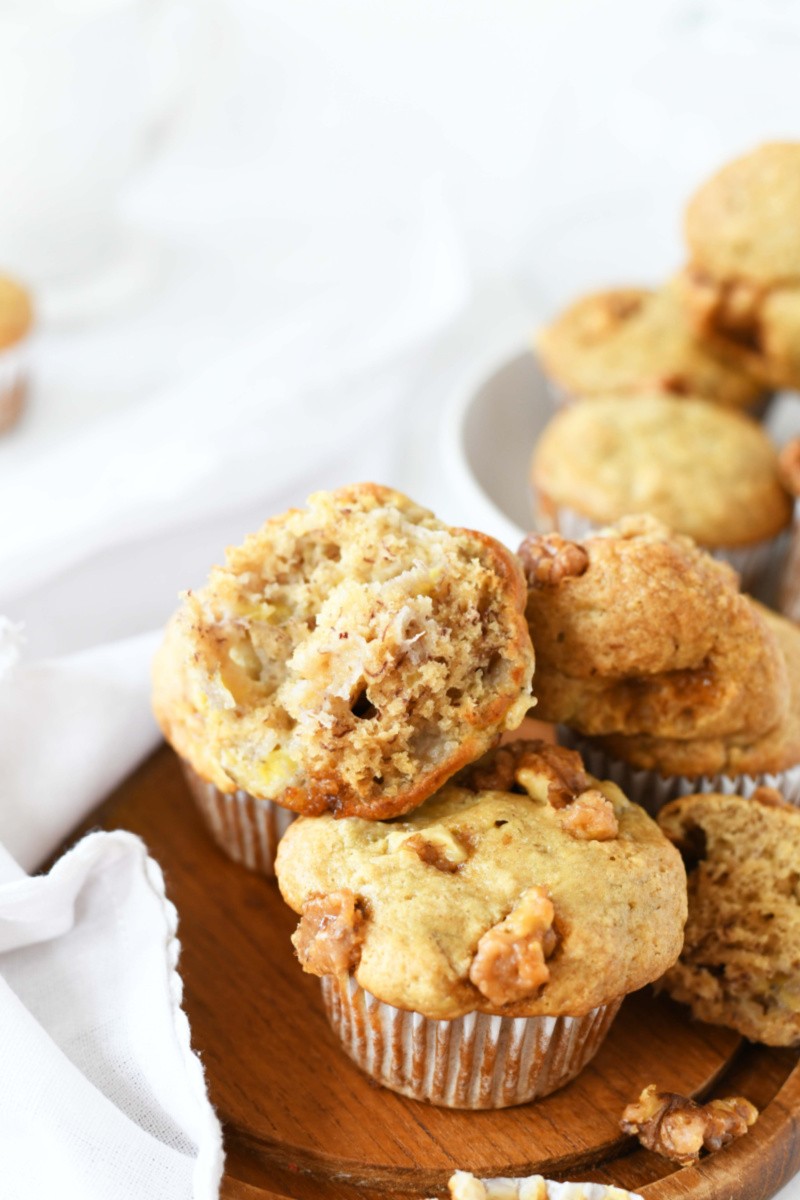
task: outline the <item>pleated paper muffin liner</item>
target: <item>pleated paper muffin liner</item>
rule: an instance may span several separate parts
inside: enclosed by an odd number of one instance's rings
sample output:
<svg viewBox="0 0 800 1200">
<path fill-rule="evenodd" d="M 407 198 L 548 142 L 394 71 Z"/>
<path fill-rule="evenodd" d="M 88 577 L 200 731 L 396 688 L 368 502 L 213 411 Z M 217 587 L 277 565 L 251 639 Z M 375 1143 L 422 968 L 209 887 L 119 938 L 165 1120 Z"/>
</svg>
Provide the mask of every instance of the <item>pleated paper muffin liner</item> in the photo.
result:
<svg viewBox="0 0 800 1200">
<path fill-rule="evenodd" d="M 617 784 L 626 796 L 643 807 L 651 816 L 655 816 L 666 803 L 678 797 L 698 793 L 718 793 L 750 797 L 757 788 L 765 786 L 777 789 L 787 801 L 800 807 L 800 764 L 779 773 L 744 774 L 735 776 L 721 774 L 694 776 L 673 776 L 664 778 L 655 771 L 640 769 L 612 756 L 604 749 L 575 731 L 564 726 L 558 726 L 558 743 L 579 752 L 589 773 L 600 780 L 610 780 Z"/>
<path fill-rule="evenodd" d="M 622 1003 L 622 997 L 579 1017 L 561 1016 L 505 1017 L 474 1012 L 452 1020 L 437 1020 L 384 1003 L 359 986 L 353 978 L 328 976 L 322 978 L 322 993 L 328 1019 L 352 1061 L 382 1086 L 410 1097 L 444 1107 L 478 1110 L 502 1108 L 522 1104 L 549 1094 L 575 1078 L 597 1052 Z"/>
<path fill-rule="evenodd" d="M 748 546 L 732 548 L 718 548 L 702 547 L 715 559 L 729 563 L 739 573 L 742 591 L 753 592 L 764 582 L 769 580 L 776 558 L 782 553 L 784 542 L 782 535 L 767 539 L 763 539 Z M 594 521 L 566 506 L 555 505 L 549 497 L 534 488 L 534 511 L 544 532 L 558 532 L 568 540 L 579 541 L 596 533 L 608 525 Z"/>
<path fill-rule="evenodd" d="M 296 814 L 268 800 L 259 799 L 242 790 L 226 793 L 198 775 L 189 763 L 181 759 L 182 768 L 193 798 L 217 844 L 235 861 L 255 871 L 274 877 L 274 865 L 278 844 L 289 825 L 296 819 Z"/>
<path fill-rule="evenodd" d="M 27 341 L 23 341 L 0 352 L 0 432 L 12 426 L 18 417 L 23 407 L 27 385 L 29 358 Z"/>
</svg>

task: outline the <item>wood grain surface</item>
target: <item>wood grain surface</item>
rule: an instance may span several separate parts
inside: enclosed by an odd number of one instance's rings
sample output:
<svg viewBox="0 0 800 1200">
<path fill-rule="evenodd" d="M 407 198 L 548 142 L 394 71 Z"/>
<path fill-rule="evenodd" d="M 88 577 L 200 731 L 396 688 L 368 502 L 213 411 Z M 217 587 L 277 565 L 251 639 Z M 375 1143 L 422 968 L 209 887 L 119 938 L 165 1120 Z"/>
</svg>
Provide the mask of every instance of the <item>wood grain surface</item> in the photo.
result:
<svg viewBox="0 0 800 1200">
<path fill-rule="evenodd" d="M 174 757 L 163 747 L 96 812 L 90 825 L 131 830 L 141 835 L 165 872 L 168 893 L 179 910 L 185 999 L 194 1043 L 204 1061 L 212 1100 L 224 1124 L 227 1159 L 223 1196 L 230 1200 L 376 1200 L 380 1197 L 443 1195 L 449 1175 L 458 1167 L 486 1176 L 540 1173 L 553 1177 L 611 1182 L 640 1191 L 649 1200 L 766 1200 L 800 1167 L 800 1070 L 796 1053 L 748 1045 L 731 1032 L 692 1022 L 683 1008 L 646 990 L 628 999 L 595 1061 L 571 1085 L 537 1103 L 503 1111 L 470 1113 L 443 1110 L 397 1096 L 372 1084 L 344 1055 L 326 1022 L 316 979 L 302 974 L 288 941 L 297 919 L 284 905 L 274 883 L 230 862 L 210 839 L 195 812 Z M 651 1081 L 666 1089 L 703 1096 L 739 1090 L 763 1110 L 749 1135 L 691 1168 L 679 1169 L 621 1136 L 617 1125 L 623 1107 Z"/>
</svg>

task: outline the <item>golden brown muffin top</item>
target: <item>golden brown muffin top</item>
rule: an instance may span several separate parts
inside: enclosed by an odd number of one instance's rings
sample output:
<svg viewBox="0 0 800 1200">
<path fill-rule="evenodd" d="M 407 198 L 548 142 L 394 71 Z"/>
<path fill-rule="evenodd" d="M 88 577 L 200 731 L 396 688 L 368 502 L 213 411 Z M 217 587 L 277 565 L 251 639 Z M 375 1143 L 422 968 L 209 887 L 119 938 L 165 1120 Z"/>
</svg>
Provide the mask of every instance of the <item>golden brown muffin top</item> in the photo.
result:
<svg viewBox="0 0 800 1200">
<path fill-rule="evenodd" d="M 763 394 L 763 385 L 713 352 L 691 326 L 675 286 L 670 283 L 657 291 L 635 288 L 618 288 L 584 296 L 536 334 L 536 348 L 547 372 L 561 386 L 577 397 L 587 398 L 605 394 L 624 395 L 646 391 L 701 396 L 722 405 L 743 408 L 757 401 Z"/>
<path fill-rule="evenodd" d="M 686 210 L 685 231 L 693 266 L 720 281 L 744 280 L 768 287 L 794 280 L 800 282 L 800 142 L 776 142 L 765 144 L 724 166 L 697 190 Z"/>
<path fill-rule="evenodd" d="M 715 349 L 768 387 L 800 387 L 800 143 L 769 143 L 726 165 L 700 188 L 688 205 L 685 225 L 691 260 L 680 278 L 680 290 L 692 328 Z"/>
<path fill-rule="evenodd" d="M 0 276 L 0 349 L 5 348 L 19 341 L 27 334 L 33 323 L 33 309 L 29 294 L 19 283 L 8 277 Z"/>
<path fill-rule="evenodd" d="M 226 555 L 225 565 L 214 568 L 206 586 L 186 594 L 154 663 L 154 709 L 166 738 L 200 775 L 226 792 L 239 788 L 299 812 L 384 817 L 412 809 L 466 763 L 483 753 L 503 730 L 517 728 L 531 704 L 533 653 L 524 616 L 525 585 L 518 561 L 503 546 L 478 532 L 449 528 L 403 495 L 371 483 L 312 495 L 305 510 L 293 510 L 271 520 Z"/>
<path fill-rule="evenodd" d="M 779 477 L 777 450 L 764 430 L 750 418 L 698 399 L 644 394 L 633 397 L 606 396 L 565 408 L 552 418 L 535 446 L 531 471 L 534 490 L 553 505 L 568 507 L 602 526 L 628 514 L 647 512 L 707 547 L 736 548 L 776 536 L 790 521 L 792 505 Z"/>
<path fill-rule="evenodd" d="M 569 542 L 557 535 L 529 535 L 519 550 L 529 584 L 527 618 L 537 653 L 537 718 L 569 725 L 585 734 L 636 734 L 685 739 L 763 735 L 786 715 L 789 693 L 786 665 L 774 632 L 759 609 L 738 591 L 734 570 L 701 551 L 690 539 L 674 534 L 652 517 L 631 517 L 580 542 Z"/>
<path fill-rule="evenodd" d="M 492 755 L 447 786 L 409 816 L 389 822 L 305 817 L 292 824 L 278 847 L 276 871 L 283 897 L 303 917 L 293 940 L 305 969 L 320 974 L 352 972 L 358 984 L 384 1002 L 434 1018 L 450 1019 L 474 1010 L 511 1016 L 584 1014 L 656 979 L 679 955 L 685 912 L 685 882 L 681 858 L 642 809 L 628 801 L 614 784 L 600 782 L 585 773 L 578 754 L 538 742 L 517 742 Z M 480 773 L 506 778 L 510 757 L 513 790 L 485 790 L 479 781 Z"/>
<path fill-rule="evenodd" d="M 734 1028 L 748 1038 L 775 1046 L 800 1044 L 800 891 L 797 884 L 800 859 L 800 811 L 784 803 L 779 791 L 762 787 L 750 798 L 717 794 L 691 795 L 667 804 L 658 815 L 659 826 L 686 855 L 689 874 L 689 915 L 684 946 L 679 960 L 666 976 L 663 984 L 674 998 L 690 1005 L 697 1019 Z"/>
<path fill-rule="evenodd" d="M 613 735 L 600 739 L 602 745 L 613 755 L 639 768 L 658 771 L 664 777 L 679 775 L 692 778 L 702 775 L 775 775 L 800 765 L 800 627 L 754 601 L 748 603 L 774 638 L 785 664 L 789 691 L 788 703 L 781 717 L 759 736 L 746 730 L 728 736 L 676 738 L 661 737 L 644 734 L 629 737 Z"/>
</svg>

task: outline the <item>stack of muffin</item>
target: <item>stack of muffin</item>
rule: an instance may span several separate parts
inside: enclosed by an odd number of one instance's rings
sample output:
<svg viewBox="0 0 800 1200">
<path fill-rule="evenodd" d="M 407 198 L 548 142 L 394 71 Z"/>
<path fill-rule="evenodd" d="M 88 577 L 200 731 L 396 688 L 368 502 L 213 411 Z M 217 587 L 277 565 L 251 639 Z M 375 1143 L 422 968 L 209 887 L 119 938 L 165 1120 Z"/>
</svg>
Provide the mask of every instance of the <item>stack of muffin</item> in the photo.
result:
<svg viewBox="0 0 800 1200">
<path fill-rule="evenodd" d="M 539 515 L 548 529 L 525 539 L 516 556 L 482 533 L 449 527 L 403 495 L 371 483 L 313 495 L 306 508 L 274 517 L 213 569 L 206 586 L 185 594 L 155 663 L 155 710 L 207 825 L 230 858 L 276 878 L 286 901 L 301 917 L 292 941 L 302 968 L 320 977 L 327 1016 L 350 1057 L 383 1086 L 433 1104 L 478 1109 L 525 1103 L 566 1084 L 592 1059 L 626 994 L 655 981 L 699 1016 L 773 1045 L 800 1044 L 800 629 L 745 594 L 728 557 L 757 584 L 800 491 L 800 443 L 784 452 L 782 483 L 775 449 L 752 415 L 773 387 L 800 384 L 800 359 L 791 335 L 800 277 L 800 146 L 768 146 L 719 173 L 689 205 L 690 267 L 657 294 L 628 290 L 582 300 L 542 335 L 539 350 L 566 403 L 537 447 L 533 470 Z M 533 705 L 562 743 L 511 738 Z M 658 1094 L 652 1089 L 633 1106 L 646 1125 Z M 753 1121 L 754 1109 L 736 1098 L 742 1113 L 735 1137 Z"/>
<path fill-rule="evenodd" d="M 649 512 L 738 569 L 747 590 L 758 590 L 764 583 L 792 511 L 791 500 L 780 479 L 776 449 L 755 418 L 763 415 L 774 389 L 800 386 L 800 143 L 768 144 L 728 165 L 701 187 L 688 205 L 685 225 L 689 262 L 682 272 L 656 292 L 626 287 L 582 297 L 537 336 L 537 351 L 561 408 L 536 447 L 531 471 L 537 526 L 577 538 L 628 513 Z"/>
<path fill-rule="evenodd" d="M 231 856 L 269 873 L 275 865 L 283 896 L 302 917 L 293 941 L 303 969 L 322 976 L 325 1007 L 350 1056 L 384 1085 L 417 1098 L 467 1108 L 503 1107 L 546 1094 L 575 1076 L 596 1052 L 625 995 L 660 977 L 678 959 L 686 913 L 686 880 L 680 856 L 644 809 L 630 802 L 615 784 L 589 776 L 577 752 L 548 743 L 518 741 L 494 749 L 502 731 L 517 729 L 530 707 L 534 654 L 525 613 L 528 592 L 519 559 L 486 535 L 447 527 L 403 495 L 368 483 L 312 496 L 308 506 L 269 521 L 214 570 L 206 586 L 187 595 L 171 623 L 155 664 L 155 710 L 165 734 L 183 760 L 196 799 L 215 837 Z"/>
</svg>

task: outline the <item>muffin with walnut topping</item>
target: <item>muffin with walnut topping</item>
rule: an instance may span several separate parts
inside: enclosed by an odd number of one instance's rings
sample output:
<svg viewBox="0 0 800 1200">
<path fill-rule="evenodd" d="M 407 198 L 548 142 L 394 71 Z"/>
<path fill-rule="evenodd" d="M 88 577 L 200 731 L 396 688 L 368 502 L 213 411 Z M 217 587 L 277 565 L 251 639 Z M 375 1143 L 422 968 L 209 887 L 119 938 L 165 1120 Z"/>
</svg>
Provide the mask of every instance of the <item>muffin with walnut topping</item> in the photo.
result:
<svg viewBox="0 0 800 1200">
<path fill-rule="evenodd" d="M 279 847 L 276 870 L 283 897 L 302 918 L 293 939 L 303 969 L 322 977 L 323 995 L 330 1022 L 353 1060 L 385 1087 L 450 1108 L 501 1108 L 546 1095 L 575 1077 L 596 1052 L 626 994 L 661 976 L 679 955 L 686 912 L 685 874 L 678 854 L 642 809 L 628 801 L 616 786 L 590 777 L 577 753 L 540 742 L 519 741 L 492 751 L 405 818 L 386 822 L 326 816 L 294 822 Z"/>
</svg>

